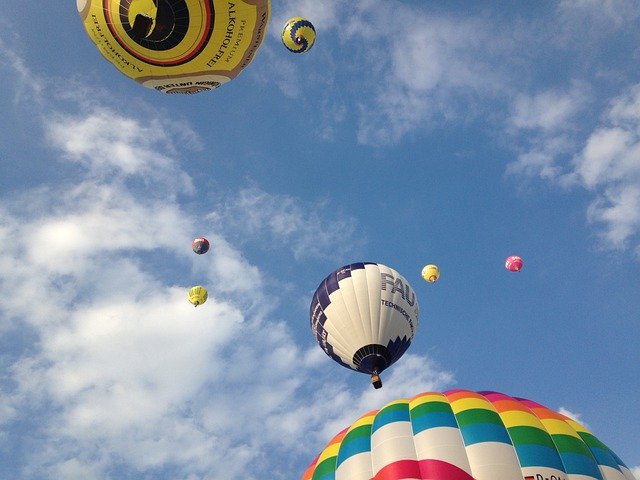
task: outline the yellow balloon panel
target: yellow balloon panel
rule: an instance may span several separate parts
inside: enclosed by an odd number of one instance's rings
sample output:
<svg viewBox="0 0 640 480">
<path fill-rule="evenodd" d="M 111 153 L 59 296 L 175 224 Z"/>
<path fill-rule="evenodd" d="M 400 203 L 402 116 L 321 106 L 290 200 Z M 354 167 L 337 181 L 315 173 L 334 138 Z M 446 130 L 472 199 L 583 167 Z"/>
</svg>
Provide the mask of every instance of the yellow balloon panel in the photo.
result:
<svg viewBox="0 0 640 480">
<path fill-rule="evenodd" d="M 233 79 L 252 61 L 265 36 L 270 14 L 270 0 L 156 0 L 77 0 L 77 7 L 88 34 L 104 57 L 124 74 L 145 86 L 167 93 L 184 93 L 189 94 L 213 89 Z"/>
</svg>

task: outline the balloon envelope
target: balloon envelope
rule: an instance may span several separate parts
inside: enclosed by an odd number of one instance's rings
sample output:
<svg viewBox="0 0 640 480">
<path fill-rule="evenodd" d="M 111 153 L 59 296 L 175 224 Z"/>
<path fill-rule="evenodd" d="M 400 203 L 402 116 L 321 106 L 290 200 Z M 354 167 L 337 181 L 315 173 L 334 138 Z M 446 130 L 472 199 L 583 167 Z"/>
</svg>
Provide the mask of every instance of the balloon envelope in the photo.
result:
<svg viewBox="0 0 640 480">
<path fill-rule="evenodd" d="M 394 269 L 378 263 L 354 263 L 342 267 L 325 278 L 314 293 L 310 308 L 311 329 L 323 350 L 337 363 L 354 370 L 376 376 L 399 359 L 409 347 L 418 326 L 419 308 L 415 293 L 407 281 Z"/>
<path fill-rule="evenodd" d="M 380 409 L 367 413 L 333 438 L 302 476 L 302 480 L 524 480 L 634 480 L 632 473 L 617 456 L 582 425 L 535 402 L 495 392 L 475 392 L 464 390 L 452 390 L 444 393 L 429 392 L 391 402 Z"/>
<path fill-rule="evenodd" d="M 512 272 L 516 272 L 520 271 L 523 267 L 524 263 L 521 257 L 517 256 L 509 256 L 505 261 L 505 268 Z"/>
<path fill-rule="evenodd" d="M 201 286 L 194 286 L 189 290 L 188 294 L 188 298 L 189 302 L 193 304 L 196 307 L 201 304 L 205 303 L 208 297 L 208 293 L 205 287 Z"/>
<path fill-rule="evenodd" d="M 309 50 L 315 42 L 316 34 L 313 24 L 303 17 L 293 17 L 287 21 L 282 32 L 282 40 L 286 48 L 290 51 L 296 53 L 303 53 Z"/>
<path fill-rule="evenodd" d="M 440 276 L 440 272 L 438 266 L 432 264 L 428 264 L 423 268 L 421 273 L 424 280 L 432 283 L 438 280 Z"/>
<path fill-rule="evenodd" d="M 103 56 L 124 74 L 145 86 L 167 93 L 183 93 L 190 94 L 213 89 L 233 79 L 251 62 L 263 40 L 270 14 L 270 0 L 264 0 L 164 0 L 76 0 L 79 13 L 89 36 Z"/>
<path fill-rule="evenodd" d="M 210 243 L 209 242 L 206 238 L 202 237 L 197 237 L 199 238 L 195 238 L 192 242 L 192 247 L 193 251 L 197 254 L 202 254 L 207 253 L 210 247 Z"/>
</svg>

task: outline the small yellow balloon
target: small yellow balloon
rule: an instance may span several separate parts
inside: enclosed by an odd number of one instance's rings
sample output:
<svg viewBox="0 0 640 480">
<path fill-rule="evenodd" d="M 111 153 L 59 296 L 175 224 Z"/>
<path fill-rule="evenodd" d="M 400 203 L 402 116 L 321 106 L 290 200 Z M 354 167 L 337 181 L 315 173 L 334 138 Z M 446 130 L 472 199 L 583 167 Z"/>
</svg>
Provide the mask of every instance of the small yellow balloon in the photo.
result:
<svg viewBox="0 0 640 480">
<path fill-rule="evenodd" d="M 309 50 L 313 45 L 315 41 L 316 35 L 315 29 L 312 23 L 305 18 L 301 17 L 293 17 L 287 21 L 283 29 L 282 36 L 282 40 L 287 49 L 295 53 L 303 53 Z"/>
<path fill-rule="evenodd" d="M 189 290 L 188 294 L 188 298 L 189 302 L 193 304 L 195 308 L 196 307 L 201 304 L 205 303 L 208 297 L 208 293 L 205 287 L 201 286 L 194 286 Z"/>
<path fill-rule="evenodd" d="M 440 276 L 440 272 L 438 266 L 433 264 L 430 264 L 425 266 L 422 270 L 422 276 L 425 281 L 432 283 L 438 280 Z"/>
</svg>

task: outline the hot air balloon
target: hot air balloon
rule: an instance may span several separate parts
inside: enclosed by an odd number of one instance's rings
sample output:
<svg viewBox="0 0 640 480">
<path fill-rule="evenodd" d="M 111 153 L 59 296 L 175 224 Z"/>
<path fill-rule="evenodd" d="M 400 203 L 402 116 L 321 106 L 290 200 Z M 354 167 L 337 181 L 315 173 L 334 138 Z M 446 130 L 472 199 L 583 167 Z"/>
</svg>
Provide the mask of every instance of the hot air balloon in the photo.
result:
<svg viewBox="0 0 640 480">
<path fill-rule="evenodd" d="M 253 59 L 264 38 L 270 14 L 270 0 L 235 0 L 231 2 L 223 0 L 77 0 L 77 8 L 89 36 L 103 56 L 124 74 L 145 86 L 166 93 L 178 93 L 191 94 L 214 89 L 236 77 Z"/>
<path fill-rule="evenodd" d="M 201 304 L 205 303 L 208 297 L 208 293 L 205 287 L 201 286 L 194 286 L 189 290 L 188 294 L 188 298 L 189 302 L 193 304 L 195 308 L 196 307 Z"/>
<path fill-rule="evenodd" d="M 372 382 L 375 388 L 381 388 L 380 373 L 399 359 L 409 347 L 418 325 L 419 308 L 415 293 L 407 281 L 394 269 L 378 263 L 354 263 L 339 268 L 324 279 L 315 292 L 310 308 L 311 329 L 323 350 L 336 362 L 348 368 L 371 375 Z"/>
<path fill-rule="evenodd" d="M 192 248 L 195 253 L 200 255 L 203 254 L 207 253 L 210 247 L 209 241 L 206 238 L 202 237 L 197 237 L 199 238 L 195 238 L 192 242 Z"/>
<path fill-rule="evenodd" d="M 424 280 L 431 283 L 435 282 L 439 279 L 440 275 L 439 269 L 437 265 L 429 264 L 423 268 L 421 273 Z"/>
<path fill-rule="evenodd" d="M 380 409 L 367 413 L 333 438 L 300 478 L 308 480 L 513 480 L 634 480 L 633 474 L 613 452 L 578 422 L 532 401 L 495 392 L 474 392 L 466 390 L 453 390 L 443 393 L 429 392 L 391 402 Z"/>
<path fill-rule="evenodd" d="M 517 256 L 509 256 L 505 261 L 505 268 L 510 271 L 513 272 L 519 272 L 523 267 L 524 263 L 521 257 Z"/>
<path fill-rule="evenodd" d="M 312 23 L 305 18 L 301 17 L 293 17 L 287 21 L 282 32 L 282 40 L 286 48 L 290 51 L 296 53 L 303 53 L 308 51 L 313 45 L 315 41 L 316 35 L 315 29 Z"/>
</svg>

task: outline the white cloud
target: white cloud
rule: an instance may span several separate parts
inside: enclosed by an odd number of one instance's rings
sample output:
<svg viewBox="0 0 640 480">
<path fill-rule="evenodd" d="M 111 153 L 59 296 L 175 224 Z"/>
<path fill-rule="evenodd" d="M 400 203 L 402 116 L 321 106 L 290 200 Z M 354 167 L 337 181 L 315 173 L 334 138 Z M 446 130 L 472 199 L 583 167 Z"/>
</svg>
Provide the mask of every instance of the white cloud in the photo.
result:
<svg viewBox="0 0 640 480">
<path fill-rule="evenodd" d="M 582 420 L 582 416 L 580 413 L 576 413 L 569 410 L 563 407 L 560 407 L 557 412 L 573 420 L 582 425 L 586 428 L 588 429 L 589 428 L 587 424 Z"/>
<path fill-rule="evenodd" d="M 640 479 L 640 466 L 637 466 L 637 467 L 630 468 L 633 475 L 634 475 L 636 479 Z"/>
<path fill-rule="evenodd" d="M 631 22 L 640 15 L 638 0 L 561 0 L 559 4 L 559 9 L 566 14 L 580 15 L 584 15 L 590 18 L 590 25 L 594 22 L 603 23 L 601 22 L 612 23 L 618 26 L 627 22 Z"/>
<path fill-rule="evenodd" d="M 327 413 L 321 431 L 326 443 L 337 433 L 352 423 L 365 413 L 372 410 L 379 409 L 391 401 L 403 398 L 409 398 L 426 391 L 441 391 L 451 386 L 454 382 L 453 374 L 442 369 L 426 356 L 408 353 L 403 356 L 401 368 L 392 367 L 381 375 L 383 382 L 383 387 L 377 391 L 369 385 L 369 379 L 364 375 L 359 374 L 362 378 L 363 390 L 355 394 L 344 390 L 337 390 L 333 396 L 330 408 L 331 414 Z M 323 396 L 313 402 L 326 402 L 327 398 Z M 322 408 L 318 405 L 310 410 L 316 411 Z"/>
<path fill-rule="evenodd" d="M 286 95 L 307 102 L 319 91 L 330 92 L 321 96 L 322 125 L 333 126 L 350 118 L 347 112 L 358 115 L 358 141 L 364 144 L 395 144 L 405 135 L 445 119 L 469 119 L 473 110 L 466 102 L 481 93 L 492 92 L 502 94 L 505 77 L 490 59 L 506 45 L 484 19 L 468 17 L 460 18 L 419 10 L 395 0 L 384 2 L 367 0 L 352 2 L 342 0 L 293 2 L 289 0 L 280 8 L 274 6 L 273 23 L 281 26 L 291 14 L 306 16 L 314 23 L 317 33 L 316 47 L 302 58 L 282 58 L 268 50 L 270 77 Z M 334 78 L 343 78 L 348 71 L 355 80 L 348 83 L 348 87 L 338 92 L 333 87 Z M 340 41 L 340 52 L 330 52 L 328 37 Z M 322 65 L 322 73 L 316 73 L 310 69 L 307 61 Z M 319 136 L 333 135 L 330 127 L 318 128 Z M 273 35 L 280 37 L 281 28 L 274 28 Z M 322 85 L 322 89 L 314 89 L 313 85 Z"/>
<path fill-rule="evenodd" d="M 568 183 L 565 179 L 563 167 L 558 164 L 558 157 L 569 154 L 575 150 L 574 142 L 570 136 L 564 133 L 560 133 L 553 136 L 534 141 L 534 145 L 529 148 L 531 149 L 519 154 L 517 160 L 508 164 L 506 168 L 507 175 L 517 174 L 528 176 L 539 176 L 544 179 L 551 182 L 562 184 Z"/>
<path fill-rule="evenodd" d="M 570 127 L 592 93 L 584 84 L 563 86 L 564 77 L 572 76 L 582 82 L 587 78 L 625 78 L 624 71 L 593 63 L 610 47 L 598 44 L 603 35 L 610 35 L 614 27 L 633 25 L 640 14 L 638 0 L 564 0 L 547 16 L 534 19 L 513 15 L 507 23 L 481 6 L 452 16 L 445 8 L 421 9 L 397 0 L 348 2 L 343 0 L 295 2 L 288 0 L 279 8 L 274 6 L 273 22 L 281 26 L 292 13 L 305 15 L 316 24 L 318 35 L 317 49 L 309 53 L 312 57 L 283 59 L 269 51 L 273 72 L 269 75 L 287 95 L 308 102 L 317 95 L 339 107 L 315 109 L 335 122 L 344 122 L 356 117 L 358 142 L 369 145 L 396 144 L 407 135 L 455 121 L 457 125 L 480 119 L 504 117 L 504 104 L 533 79 L 546 81 L 547 68 L 558 69 L 559 75 L 552 75 L 554 86 L 535 95 L 519 95 L 513 104 L 510 121 L 518 129 L 541 129 L 549 133 L 557 129 Z M 339 92 L 331 89 L 334 77 L 344 79 L 345 75 L 355 79 Z M 330 51 L 327 36 L 340 41 L 337 51 Z M 323 70 L 319 75 L 309 68 L 310 59 Z M 334 115 L 346 105 L 349 115 Z M 280 28 L 272 29 L 274 36 L 280 36 Z M 553 58 L 566 62 L 555 66 Z"/>
<path fill-rule="evenodd" d="M 634 169 L 633 162 L 626 162 L 621 159 L 625 157 L 637 159 L 640 151 L 633 151 L 637 148 L 631 148 L 633 141 L 633 134 L 620 128 L 607 128 L 594 131 L 587 141 L 582 153 L 574 160 L 575 166 L 575 173 L 580 177 L 581 181 L 586 187 L 591 188 L 601 183 L 606 183 L 612 180 L 618 180 L 626 175 L 630 169 L 632 174 Z"/>
<path fill-rule="evenodd" d="M 107 478 L 107 472 L 119 463 L 143 472 L 172 466 L 180 471 L 177 479 L 205 472 L 213 478 L 253 478 L 249 465 L 262 455 L 269 440 L 260 430 L 264 417 L 286 407 L 301 384 L 294 374 L 296 348 L 285 328 L 273 321 L 266 323 L 233 298 L 257 289 L 254 299 L 262 299 L 260 275 L 246 275 L 257 268 L 244 263 L 239 253 L 219 238 L 208 282 L 211 299 L 197 310 L 186 302 L 186 284 L 167 285 L 142 258 L 160 248 L 168 262 L 184 262 L 183 273 L 189 273 L 190 265 L 181 251 L 189 251 L 185 232 L 193 231 L 192 220 L 171 198 L 152 198 L 149 190 L 132 190 L 114 178 L 100 183 L 90 174 L 76 179 L 73 189 L 66 185 L 30 191 L 2 211 L 1 296 L 13 300 L 0 306 L 5 332 L 29 328 L 38 341 L 16 356 L 9 373 L 16 386 L 6 391 L 2 419 L 5 426 L 35 414 L 42 429 L 29 440 L 40 445 L 26 460 L 30 465 L 24 474 L 29 478 Z M 249 433 L 239 417 L 251 422 Z M 165 174 L 170 184 L 174 165 Z M 272 310 L 273 300 L 262 311 Z M 256 397 L 262 399 L 259 409 L 255 404 Z"/>
<path fill-rule="evenodd" d="M 627 245 L 628 240 L 636 236 L 640 230 L 640 184 L 634 185 L 615 186 L 607 189 L 599 195 L 588 207 L 587 216 L 590 221 L 604 225 L 604 230 L 601 235 L 607 246 L 623 250 Z"/>
<path fill-rule="evenodd" d="M 612 100 L 597 125 L 581 144 L 571 133 L 584 96 L 577 92 L 569 92 L 563 101 L 555 94 L 543 93 L 525 100 L 520 97 L 516 102 L 511 123 L 515 133 L 531 129 L 536 129 L 532 140 L 514 162 L 507 166 L 507 173 L 539 176 L 559 186 L 579 186 L 592 192 L 594 197 L 587 210 L 587 220 L 602 228 L 600 235 L 604 247 L 613 249 L 640 248 L 638 237 L 640 230 L 640 85 L 634 85 Z"/>
<path fill-rule="evenodd" d="M 270 194 L 256 187 L 244 190 L 211 215 L 222 222 L 208 235 L 213 245 L 204 267 L 187 248 L 196 221 L 178 201 L 177 191 L 192 192 L 190 177 L 181 169 L 171 131 L 155 129 L 162 122 L 153 116 L 144 120 L 80 101 L 78 114 L 54 112 L 42 117 L 49 126 L 52 157 L 76 167 L 69 183 L 45 185 L 4 200 L 0 208 L 0 298 L 12 300 L 0 303 L 0 335 L 19 339 L 4 357 L 6 383 L 0 385 L 0 419 L 3 429 L 0 445 L 30 444 L 32 448 L 14 461 L 21 463 L 21 478 L 109 479 L 134 478 L 261 478 L 264 471 L 272 471 L 274 479 L 291 478 L 292 458 L 310 462 L 310 452 L 326 443 L 325 430 L 346 418 L 345 414 L 381 399 L 371 394 L 368 379 L 362 375 L 362 392 L 352 392 L 334 372 L 341 370 L 316 347 L 304 352 L 277 311 L 278 302 L 286 301 L 267 291 L 266 272 L 249 262 L 228 235 L 241 233 L 252 242 L 268 238 L 293 251 L 295 259 L 326 254 L 333 248 L 351 248 L 354 221 L 326 214 L 326 204 L 300 205 L 294 197 Z M 394 393 L 415 388 L 432 388 L 452 380 L 422 357 L 406 355 L 407 366 L 413 374 L 391 370 L 386 382 Z M 186 291 L 195 276 L 209 287 L 208 303 L 195 309 L 186 301 Z M 175 265 L 175 278 L 168 277 L 163 265 Z M 345 408 L 327 407 L 334 399 Z M 27 421 L 35 426 L 25 429 L 19 426 Z"/>
<path fill-rule="evenodd" d="M 289 246 L 295 259 L 300 260 L 312 258 L 321 258 L 336 254 L 336 250 L 345 254 L 351 253 L 361 246 L 355 238 L 356 224 L 355 219 L 344 216 L 341 212 L 326 201 L 319 201 L 313 204 L 304 205 L 291 196 L 270 194 L 256 187 L 242 189 L 236 198 L 227 202 L 209 217 L 233 236 L 242 244 L 252 239 L 260 239 L 260 246 L 268 250 L 284 244 Z"/>
<path fill-rule="evenodd" d="M 545 91 L 532 95 L 518 94 L 513 102 L 513 111 L 510 121 L 514 127 L 521 129 L 536 129 L 547 130 L 566 129 L 566 126 L 584 106 L 587 96 L 584 86 L 575 85 L 567 91 L 561 91 L 554 89 Z"/>
<path fill-rule="evenodd" d="M 19 53 L 14 50 L 13 45 L 8 44 L 0 37 L 0 66 L 9 70 L 9 74 L 3 77 L 7 83 L 15 78 L 16 93 L 15 101 L 20 101 L 21 99 L 28 98 L 32 101 L 36 101 L 40 99 L 40 95 L 45 87 L 43 82 L 37 76 L 33 75 L 29 68 Z M 6 26 L 2 25 L 3 29 Z"/>
<path fill-rule="evenodd" d="M 574 172 L 582 185 L 597 192 L 596 197 L 589 207 L 588 214 L 590 220 L 604 225 L 602 236 L 606 246 L 617 248 L 626 248 L 630 240 L 638 246 L 640 242 L 636 239 L 640 231 L 640 85 L 635 85 L 612 101 L 603 121 L 604 125 L 595 130 L 587 140 L 583 149 L 573 160 Z"/>
<path fill-rule="evenodd" d="M 143 124 L 140 120 L 122 115 L 103 107 L 94 107 L 89 113 L 83 112 L 79 115 L 55 114 L 46 120 L 47 133 L 53 144 L 61 149 L 69 160 L 80 163 L 89 170 L 92 175 L 101 178 L 115 175 L 125 177 L 136 175 L 147 181 L 151 180 L 163 182 L 165 188 L 170 186 L 173 192 L 178 191 L 190 193 L 194 191 L 191 179 L 183 172 L 176 169 L 175 160 L 163 152 L 176 153 L 171 141 L 178 136 L 192 136 L 193 132 L 183 127 L 175 127 L 155 116 Z"/>
<path fill-rule="evenodd" d="M 362 101 L 360 107 L 360 124 L 358 140 L 366 144 L 395 144 L 406 134 L 440 119 L 468 118 L 473 109 L 469 105 L 459 108 L 459 102 L 467 103 L 477 94 L 497 91 L 503 83 L 497 69 L 489 67 L 492 47 L 479 54 L 480 47 L 493 44 L 490 29 L 481 19 L 455 18 L 426 14 L 396 2 L 383 4 L 366 2 L 358 14 L 351 16 L 346 29 L 351 36 L 345 40 L 350 43 L 365 42 L 369 47 L 364 59 L 367 64 L 368 75 L 364 84 L 373 90 L 376 102 Z"/>
<path fill-rule="evenodd" d="M 588 139 L 581 153 L 576 156 L 573 161 L 575 171 L 584 185 L 589 188 L 614 183 L 640 182 L 640 85 L 636 85 L 612 101 L 603 121 L 604 125 L 595 130 Z"/>
</svg>

